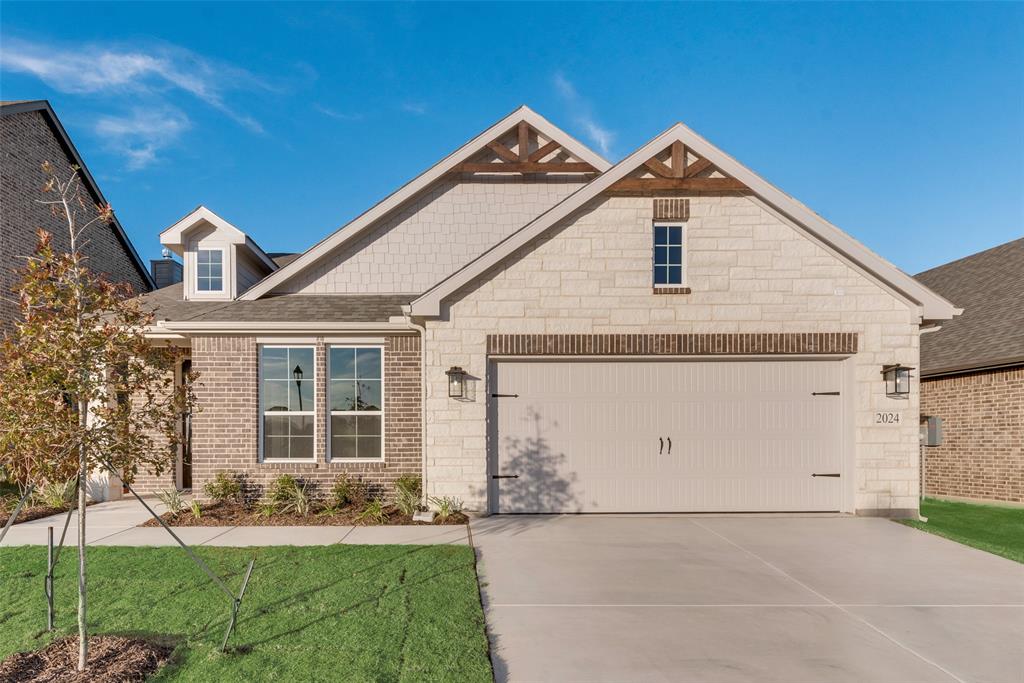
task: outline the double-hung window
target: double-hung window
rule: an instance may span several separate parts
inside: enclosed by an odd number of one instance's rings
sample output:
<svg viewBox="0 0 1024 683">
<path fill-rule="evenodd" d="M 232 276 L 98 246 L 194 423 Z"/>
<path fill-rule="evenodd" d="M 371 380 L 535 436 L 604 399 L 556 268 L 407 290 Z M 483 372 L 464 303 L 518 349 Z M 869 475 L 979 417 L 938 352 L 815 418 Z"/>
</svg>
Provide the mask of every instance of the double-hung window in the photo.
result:
<svg viewBox="0 0 1024 683">
<path fill-rule="evenodd" d="M 219 249 L 198 249 L 196 259 L 196 290 L 200 292 L 223 292 L 223 251 Z"/>
<path fill-rule="evenodd" d="M 314 395 L 315 379 L 314 348 L 310 346 L 285 346 L 267 345 L 261 347 L 260 366 L 262 460 L 314 460 L 314 430 L 315 414 Z"/>
<path fill-rule="evenodd" d="M 655 287 L 678 287 L 684 285 L 683 246 L 684 229 L 681 224 L 654 224 L 653 265 L 653 282 Z"/>
<path fill-rule="evenodd" d="M 330 411 L 329 424 L 329 455 L 332 460 L 378 460 L 383 458 L 383 396 L 382 351 L 380 347 L 331 346 L 329 350 L 329 366 L 328 399 Z"/>
</svg>

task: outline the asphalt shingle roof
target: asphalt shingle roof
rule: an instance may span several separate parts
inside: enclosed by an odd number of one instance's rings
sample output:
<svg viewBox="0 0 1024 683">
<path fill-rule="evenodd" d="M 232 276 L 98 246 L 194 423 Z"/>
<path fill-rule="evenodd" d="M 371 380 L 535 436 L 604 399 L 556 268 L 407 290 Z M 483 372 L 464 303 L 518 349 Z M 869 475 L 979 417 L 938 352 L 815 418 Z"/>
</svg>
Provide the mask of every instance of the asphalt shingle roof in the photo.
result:
<svg viewBox="0 0 1024 683">
<path fill-rule="evenodd" d="M 402 316 L 401 306 L 415 298 L 415 294 L 350 295 L 314 295 L 292 294 L 261 298 L 256 300 L 214 301 L 182 300 L 183 287 L 181 282 L 139 297 L 144 305 L 154 311 L 158 320 L 208 322 L 387 322 L 391 316 Z"/>
<path fill-rule="evenodd" d="M 922 376 L 1019 362 L 1024 364 L 1024 238 L 1022 238 L 918 274 L 916 279 L 964 310 L 963 314 L 942 323 L 941 330 L 921 334 Z"/>
</svg>

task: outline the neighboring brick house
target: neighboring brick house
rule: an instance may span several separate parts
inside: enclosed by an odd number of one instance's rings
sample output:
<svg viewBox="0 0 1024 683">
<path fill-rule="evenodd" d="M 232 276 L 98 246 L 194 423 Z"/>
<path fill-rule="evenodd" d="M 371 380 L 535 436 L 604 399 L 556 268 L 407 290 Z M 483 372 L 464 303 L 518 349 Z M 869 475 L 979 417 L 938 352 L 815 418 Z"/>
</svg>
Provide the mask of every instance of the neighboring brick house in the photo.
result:
<svg viewBox="0 0 1024 683">
<path fill-rule="evenodd" d="M 964 306 L 964 314 L 921 337 L 921 415 L 942 417 L 943 443 L 939 446 L 924 448 L 923 478 L 925 494 L 938 497 L 992 500 L 1024 504 L 1024 237 L 916 275 L 921 283 Z"/>
<path fill-rule="evenodd" d="M 197 491 L 219 468 L 241 472 L 257 486 L 285 471 L 322 484 L 344 472 L 361 476 L 383 489 L 402 474 L 420 474 L 430 496 L 456 496 L 478 512 L 649 511 L 836 511 L 869 515 L 918 515 L 918 388 L 915 380 L 887 393 L 882 368 L 919 366 L 919 329 L 952 318 L 959 310 L 679 123 L 613 166 L 525 106 L 502 119 L 357 218 L 287 263 L 272 260 L 241 230 L 202 206 L 160 234 L 164 245 L 184 258 L 184 282 L 145 296 L 158 313 L 152 336 L 191 348 L 191 366 L 200 371 L 199 412 L 193 417 L 192 482 Z"/>
<path fill-rule="evenodd" d="M 95 205 L 108 203 L 48 102 L 44 100 L 14 102 L 0 102 L 0 241 L 0 333 L 17 315 L 17 305 L 10 292 L 18 280 L 17 270 L 24 265 L 23 258 L 32 254 L 36 245 L 36 231 L 41 227 L 53 235 L 53 243 L 58 251 L 71 249 L 65 221 L 51 214 L 49 207 L 38 203 L 46 177 L 41 167 L 48 161 L 63 175 L 70 173 L 70 166 L 78 165 L 87 207 L 81 219 L 83 224 L 95 217 Z M 148 292 L 155 287 L 150 275 L 116 217 L 108 224 L 98 223 L 89 229 L 86 242 L 82 248 L 91 269 L 104 274 L 112 281 L 130 284 L 136 293 Z"/>
</svg>

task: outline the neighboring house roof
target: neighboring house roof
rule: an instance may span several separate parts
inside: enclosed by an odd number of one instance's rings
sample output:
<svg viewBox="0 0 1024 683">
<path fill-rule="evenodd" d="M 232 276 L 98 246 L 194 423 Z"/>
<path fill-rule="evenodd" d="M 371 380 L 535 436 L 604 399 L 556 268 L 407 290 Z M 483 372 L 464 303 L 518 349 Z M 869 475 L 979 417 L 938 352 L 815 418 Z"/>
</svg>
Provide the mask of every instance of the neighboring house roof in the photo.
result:
<svg viewBox="0 0 1024 683">
<path fill-rule="evenodd" d="M 609 162 L 527 107 L 522 106 L 469 141 L 458 149 L 359 216 L 244 293 L 240 298 L 251 300 L 263 296 L 354 238 L 451 171 L 477 154 L 496 138 L 523 121 L 550 139 L 557 139 L 570 154 L 590 164 L 599 172 L 605 172 L 610 166 Z"/>
<path fill-rule="evenodd" d="M 307 295 L 293 294 L 269 297 L 257 300 L 209 301 L 182 300 L 183 284 L 177 283 L 140 297 L 143 305 L 155 313 L 159 326 L 169 331 L 181 331 L 216 327 L 223 328 L 234 326 L 244 327 L 248 324 L 255 326 L 277 323 L 286 324 L 309 323 L 328 330 L 331 323 L 388 323 L 392 317 L 402 317 L 402 308 L 416 295 L 410 294 L 367 295 Z"/>
<path fill-rule="evenodd" d="M 109 204 L 89 170 L 48 101 L 44 100 L 24 100 L 20 101 L 0 101 L 0 117 L 19 113 L 37 111 L 43 115 L 60 144 L 68 155 L 80 169 L 80 177 L 98 204 L 104 205 Z M 139 273 L 152 290 L 156 285 L 151 275 L 127 235 L 115 214 L 111 221 L 116 234 Z"/>
<path fill-rule="evenodd" d="M 1024 238 L 1022 238 L 917 274 L 916 279 L 942 295 L 955 299 L 965 310 L 961 316 L 943 323 L 940 329 L 921 335 L 921 376 L 953 373 L 991 367 L 1024 364 Z"/>
<path fill-rule="evenodd" d="M 772 185 L 680 122 L 649 142 L 608 170 L 420 296 L 411 304 L 412 315 L 431 317 L 440 315 L 441 303 L 476 278 L 484 274 L 525 245 L 643 165 L 646 160 L 661 152 L 673 143 L 679 141 L 729 176 L 743 183 L 772 210 L 793 222 L 824 248 L 832 252 L 904 300 L 921 306 L 922 320 L 947 320 L 959 312 L 951 303 L 933 292 L 787 194 Z"/>
<path fill-rule="evenodd" d="M 299 257 L 302 253 L 291 253 L 271 252 L 267 255 L 277 264 L 279 268 L 287 265 Z"/>
</svg>

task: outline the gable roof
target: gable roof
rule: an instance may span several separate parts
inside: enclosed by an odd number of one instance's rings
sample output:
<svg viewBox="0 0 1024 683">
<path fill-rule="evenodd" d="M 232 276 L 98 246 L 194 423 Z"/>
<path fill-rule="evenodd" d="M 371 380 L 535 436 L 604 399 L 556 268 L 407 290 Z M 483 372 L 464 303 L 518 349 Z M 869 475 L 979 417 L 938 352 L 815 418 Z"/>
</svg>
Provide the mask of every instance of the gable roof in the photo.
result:
<svg viewBox="0 0 1024 683">
<path fill-rule="evenodd" d="M 940 329 L 921 336 L 921 376 L 956 373 L 976 369 L 1024 363 L 1024 237 L 918 274 L 916 279 L 943 295 L 955 299 L 965 310 L 961 316 L 943 323 Z"/>
<path fill-rule="evenodd" d="M 943 320 L 951 318 L 959 312 L 953 305 L 830 223 L 801 203 L 777 188 L 681 123 L 677 123 L 547 211 L 417 298 L 411 305 L 411 315 L 431 317 L 440 315 L 442 302 L 474 279 L 484 274 L 548 229 L 581 208 L 589 201 L 642 166 L 644 162 L 663 151 L 675 142 L 680 142 L 732 178 L 743 183 L 757 198 L 801 228 L 822 246 L 840 257 L 896 295 L 910 303 L 921 306 L 921 315 L 923 320 Z"/>
<path fill-rule="evenodd" d="M 244 232 L 201 204 L 181 219 L 170 226 L 160 233 L 160 240 L 162 244 L 178 248 L 173 250 L 180 255 L 182 254 L 185 233 L 194 227 L 204 222 L 224 230 L 229 234 L 234 236 L 231 243 L 245 245 L 272 272 L 279 268 L 279 264 L 273 259 L 253 240 Z"/>
<path fill-rule="evenodd" d="M 244 293 L 240 299 L 255 299 L 263 296 L 359 235 L 365 230 L 442 177 L 483 150 L 486 146 L 521 122 L 525 122 L 548 138 L 559 141 L 570 154 L 585 161 L 602 173 L 610 167 L 609 162 L 529 108 L 523 105 L 463 145 L 458 149 L 362 214 Z"/>
<path fill-rule="evenodd" d="M 47 100 L 24 100 L 20 101 L 0 101 L 0 117 L 20 113 L 37 111 L 42 114 L 65 152 L 80 169 L 79 175 L 96 202 L 103 205 L 109 204 L 89 170 L 51 106 Z M 155 289 L 156 285 L 148 269 L 135 249 L 115 214 L 111 220 L 115 233 L 136 269 L 151 289 Z"/>
</svg>

